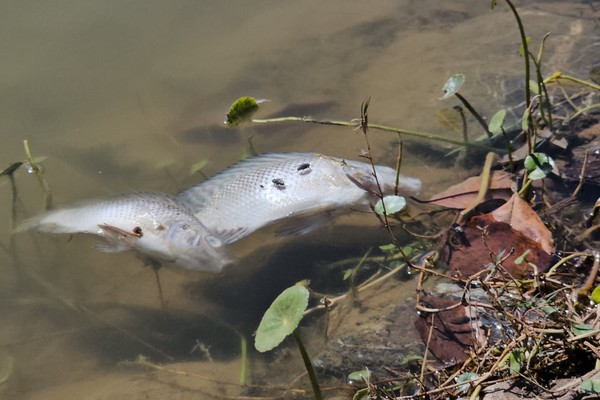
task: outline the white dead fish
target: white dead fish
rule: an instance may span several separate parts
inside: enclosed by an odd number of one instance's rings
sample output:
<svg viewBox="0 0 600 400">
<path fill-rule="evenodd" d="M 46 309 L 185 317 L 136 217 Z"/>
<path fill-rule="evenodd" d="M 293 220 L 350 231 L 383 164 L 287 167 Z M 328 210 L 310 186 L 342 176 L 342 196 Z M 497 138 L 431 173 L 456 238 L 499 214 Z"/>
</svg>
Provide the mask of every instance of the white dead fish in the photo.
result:
<svg viewBox="0 0 600 400">
<path fill-rule="evenodd" d="M 25 221 L 15 231 L 31 229 L 49 233 L 81 233 L 99 235 L 107 241 L 106 245 L 98 246 L 100 251 L 117 252 L 134 249 L 150 260 L 169 262 L 187 269 L 218 272 L 231 261 L 225 250 L 221 241 L 210 233 L 188 208 L 178 203 L 172 196 L 156 193 L 132 193 L 99 200 L 80 203 L 71 207 L 53 210 Z"/>
<path fill-rule="evenodd" d="M 367 211 L 379 199 L 375 194 L 378 190 L 371 164 L 346 160 L 313 153 L 274 153 L 257 156 L 240 162 L 202 183 L 178 194 L 177 200 L 189 207 L 204 225 L 226 243 L 232 243 L 265 226 L 282 221 L 286 226 L 279 234 L 305 234 L 330 221 L 332 217 L 354 210 Z M 376 166 L 377 175 L 384 195 L 393 194 L 396 180 L 396 170 L 385 166 Z M 421 180 L 400 175 L 399 194 L 414 195 L 420 191 Z"/>
</svg>

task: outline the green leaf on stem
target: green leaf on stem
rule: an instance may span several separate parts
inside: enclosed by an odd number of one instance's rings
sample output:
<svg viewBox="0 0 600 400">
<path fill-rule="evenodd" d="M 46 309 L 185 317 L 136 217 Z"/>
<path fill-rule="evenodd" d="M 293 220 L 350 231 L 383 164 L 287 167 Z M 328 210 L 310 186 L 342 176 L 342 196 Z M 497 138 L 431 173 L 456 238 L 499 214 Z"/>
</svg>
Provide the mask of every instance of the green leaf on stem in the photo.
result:
<svg viewBox="0 0 600 400">
<path fill-rule="evenodd" d="M 502 132 L 502 128 L 505 118 L 506 114 L 506 110 L 505 109 L 501 109 L 491 118 L 489 123 L 488 126 L 489 131 L 494 134 L 498 134 Z"/>
<path fill-rule="evenodd" d="M 465 79 L 465 74 L 455 74 L 448 79 L 445 84 L 442 90 L 443 90 L 444 95 L 438 99 L 440 100 L 444 100 L 449 98 L 457 93 L 464 83 Z"/>
<path fill-rule="evenodd" d="M 301 285 L 294 285 L 281 293 L 273 302 L 264 315 L 257 330 L 255 338 L 255 348 L 260 352 L 268 351 L 276 347 L 289 335 L 296 329 L 303 316 L 308 303 L 309 293 L 307 289 Z"/>
</svg>

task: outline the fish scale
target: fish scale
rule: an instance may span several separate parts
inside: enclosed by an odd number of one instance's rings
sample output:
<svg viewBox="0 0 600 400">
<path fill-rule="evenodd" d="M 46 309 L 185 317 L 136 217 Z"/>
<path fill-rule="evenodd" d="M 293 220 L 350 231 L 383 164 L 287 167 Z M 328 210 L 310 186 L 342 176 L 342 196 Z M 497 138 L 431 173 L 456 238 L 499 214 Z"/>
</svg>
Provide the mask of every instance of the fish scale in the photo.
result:
<svg viewBox="0 0 600 400">
<path fill-rule="evenodd" d="M 148 258 L 158 261 L 166 261 L 190 269 L 218 272 L 231 261 L 222 244 L 193 214 L 188 208 L 180 204 L 171 196 L 158 193 L 132 193 L 109 198 L 78 203 L 70 207 L 53 210 L 25 221 L 18 227 L 17 231 L 32 229 L 48 233 L 80 233 L 97 235 L 105 239 L 107 243 L 97 247 L 103 251 L 116 252 L 135 249 Z"/>
<path fill-rule="evenodd" d="M 207 180 L 179 194 L 176 199 L 189 207 L 200 221 L 226 243 L 232 243 L 263 227 L 273 224 L 282 224 L 280 234 L 303 234 L 311 231 L 330 221 L 334 217 L 354 210 L 363 211 L 368 210 L 380 198 L 374 194 L 378 191 L 371 164 L 346 160 L 314 153 L 273 153 L 257 156 L 240 162 Z M 396 174 L 394 169 L 384 166 L 375 166 L 384 196 L 394 193 Z M 418 194 L 421 185 L 420 180 L 400 175 L 400 194 Z"/>
</svg>

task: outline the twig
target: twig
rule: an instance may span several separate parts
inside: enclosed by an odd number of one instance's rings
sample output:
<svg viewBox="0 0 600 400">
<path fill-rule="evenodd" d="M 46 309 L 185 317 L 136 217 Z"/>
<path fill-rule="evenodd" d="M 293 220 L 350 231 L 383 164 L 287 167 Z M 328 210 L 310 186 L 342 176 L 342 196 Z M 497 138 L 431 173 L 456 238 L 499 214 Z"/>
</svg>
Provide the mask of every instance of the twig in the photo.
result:
<svg viewBox="0 0 600 400">
<path fill-rule="evenodd" d="M 429 347 L 433 332 L 434 327 L 435 315 L 436 314 L 431 314 L 431 319 L 429 331 L 425 349 L 421 365 L 420 375 L 419 377 L 419 381 L 422 385 L 424 381 L 424 375 L 427 364 L 427 358 L 429 351 Z"/>
<path fill-rule="evenodd" d="M 591 271 L 584 284 L 578 291 L 577 296 L 578 298 L 583 297 L 587 297 L 591 292 L 594 286 L 600 265 L 600 252 L 594 250 L 594 262 Z"/>
<path fill-rule="evenodd" d="M 372 129 L 390 132 L 438 141 L 444 142 L 460 146 L 468 146 L 490 151 L 502 151 L 502 149 L 497 149 L 475 142 L 466 143 L 461 141 L 435 134 L 401 129 L 378 124 L 369 124 L 369 128 Z M 328 125 L 343 126 L 355 128 L 359 127 L 356 122 L 328 120 L 320 120 L 309 117 L 297 117 L 289 116 L 287 117 L 283 117 L 264 119 L 252 119 L 252 123 L 262 123 L 295 122 L 302 122 Z"/>
<path fill-rule="evenodd" d="M 495 154 L 491 152 L 487 154 L 483 169 L 481 175 L 481 179 L 479 191 L 476 199 L 472 202 L 471 206 L 467 208 L 461 212 L 457 222 L 458 224 L 462 223 L 464 218 L 482 202 L 486 195 L 488 191 L 490 182 L 492 162 L 493 162 Z"/>
<path fill-rule="evenodd" d="M 52 199 L 52 193 L 48 184 L 42 172 L 37 164 L 34 160 L 31 154 L 28 142 L 28 140 L 24 140 L 23 142 L 26 155 L 29 164 L 32 170 L 35 174 L 39 181 L 43 189 L 45 196 L 44 205 L 44 209 L 48 209 L 51 205 Z"/>
</svg>

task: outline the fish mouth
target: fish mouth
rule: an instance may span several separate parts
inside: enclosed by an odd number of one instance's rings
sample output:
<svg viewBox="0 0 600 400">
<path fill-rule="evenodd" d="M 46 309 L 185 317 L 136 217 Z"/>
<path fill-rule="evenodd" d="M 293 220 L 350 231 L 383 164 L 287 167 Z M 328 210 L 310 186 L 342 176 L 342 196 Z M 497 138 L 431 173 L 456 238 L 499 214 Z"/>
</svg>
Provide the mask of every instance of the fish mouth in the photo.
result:
<svg viewBox="0 0 600 400">
<path fill-rule="evenodd" d="M 218 273 L 223 271 L 227 267 L 233 264 L 234 260 L 225 250 L 220 248 L 218 252 L 203 252 L 200 254 L 193 254 L 189 256 L 179 257 L 175 260 L 175 264 L 179 266 L 192 271 L 196 271 Z"/>
</svg>

